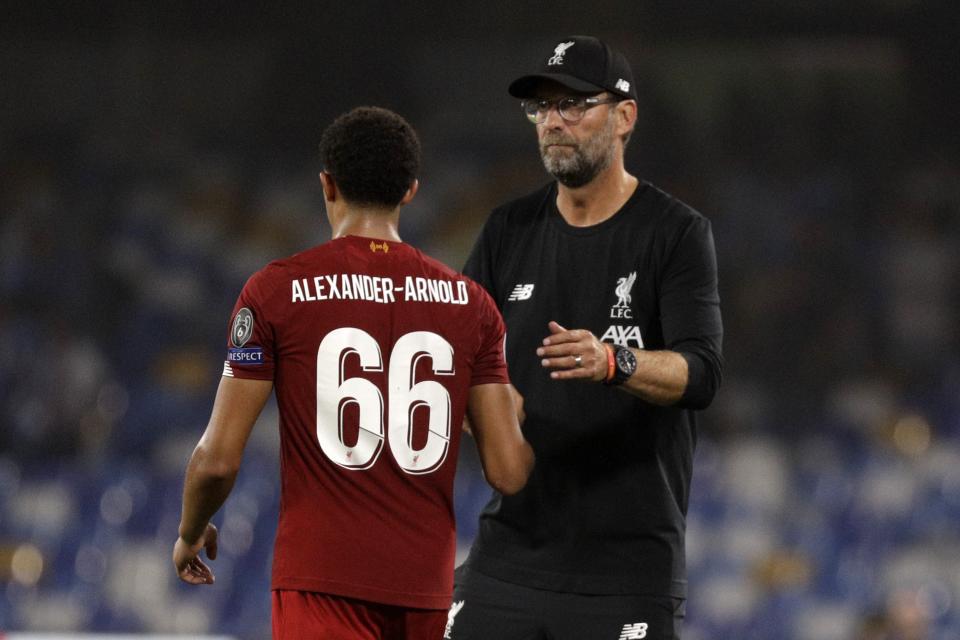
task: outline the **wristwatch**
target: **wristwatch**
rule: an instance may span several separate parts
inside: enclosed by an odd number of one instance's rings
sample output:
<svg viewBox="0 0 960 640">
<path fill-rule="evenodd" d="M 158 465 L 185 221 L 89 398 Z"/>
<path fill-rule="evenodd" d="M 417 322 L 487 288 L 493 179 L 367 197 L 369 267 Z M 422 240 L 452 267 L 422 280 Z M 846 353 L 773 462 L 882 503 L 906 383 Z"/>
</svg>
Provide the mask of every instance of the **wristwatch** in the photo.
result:
<svg viewBox="0 0 960 640">
<path fill-rule="evenodd" d="M 613 386 L 621 385 L 632 376 L 637 367 L 637 360 L 635 354 L 629 348 L 621 346 L 613 346 L 614 366 L 614 371 L 613 376 L 604 383 Z"/>
</svg>

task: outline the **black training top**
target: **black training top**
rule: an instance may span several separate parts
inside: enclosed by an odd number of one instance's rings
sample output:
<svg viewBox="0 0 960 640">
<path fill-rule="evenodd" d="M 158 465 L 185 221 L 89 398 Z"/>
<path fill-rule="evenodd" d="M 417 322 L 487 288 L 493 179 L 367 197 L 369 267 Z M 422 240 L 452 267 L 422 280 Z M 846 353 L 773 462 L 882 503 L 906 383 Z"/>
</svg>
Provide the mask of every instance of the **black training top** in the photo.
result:
<svg viewBox="0 0 960 640">
<path fill-rule="evenodd" d="M 696 436 L 695 410 L 707 407 L 720 383 L 722 326 L 720 314 L 715 253 L 709 221 L 688 206 L 643 181 L 625 205 L 612 217 L 591 227 L 570 227 L 556 208 L 556 183 L 492 211 L 463 271 L 488 289 L 507 322 L 506 351 L 511 380 L 525 399 L 524 433 L 536 451 L 536 464 L 525 488 L 515 496 L 494 496 L 481 515 L 479 532 L 467 562 L 470 568 L 503 580 L 551 590 L 600 594 L 649 594 L 685 597 L 686 581 L 684 550 L 685 521 Z M 689 363 L 689 382 L 681 402 L 668 408 L 656 407 L 620 390 L 597 383 L 551 380 L 535 351 L 548 332 L 550 319 L 569 329 L 588 329 L 604 341 L 649 350 L 667 349 L 681 353 Z"/>
</svg>

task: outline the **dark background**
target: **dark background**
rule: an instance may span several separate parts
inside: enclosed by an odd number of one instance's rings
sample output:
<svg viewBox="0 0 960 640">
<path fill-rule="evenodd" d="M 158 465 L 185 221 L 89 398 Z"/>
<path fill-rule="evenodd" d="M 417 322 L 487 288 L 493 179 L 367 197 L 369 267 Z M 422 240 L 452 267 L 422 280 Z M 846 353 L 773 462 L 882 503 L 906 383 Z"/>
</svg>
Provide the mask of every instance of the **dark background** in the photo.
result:
<svg viewBox="0 0 960 640">
<path fill-rule="evenodd" d="M 0 24 L 0 580 L 0 630 L 226 633 L 245 638 L 267 637 L 269 554 L 276 514 L 276 414 L 269 410 L 258 426 L 234 495 L 217 519 L 225 536 L 216 587 L 200 590 L 177 584 L 170 565 L 184 462 L 203 429 L 217 384 L 228 315 L 244 279 L 265 263 L 328 239 L 315 157 L 320 132 L 338 114 L 359 104 L 377 104 L 403 113 L 420 132 L 425 155 L 419 195 L 402 217 L 402 236 L 459 269 L 490 208 L 545 183 L 531 128 L 504 87 L 567 34 L 598 35 L 631 59 L 640 95 L 640 122 L 627 151 L 628 169 L 690 203 L 712 220 L 717 244 L 726 335 L 724 387 L 702 419 L 689 521 L 690 596 L 685 638 L 953 638 L 960 634 L 960 285 L 960 136 L 955 121 L 960 95 L 960 12 L 953 3 L 885 0 L 838 3 L 720 2 L 485 3 L 464 7 L 442 2 L 280 4 L 269 9 L 245 3 L 92 3 L 3 6 Z M 475 513 L 487 496 L 472 450 L 464 452 L 457 490 L 460 537 L 466 546 L 476 530 Z"/>
</svg>

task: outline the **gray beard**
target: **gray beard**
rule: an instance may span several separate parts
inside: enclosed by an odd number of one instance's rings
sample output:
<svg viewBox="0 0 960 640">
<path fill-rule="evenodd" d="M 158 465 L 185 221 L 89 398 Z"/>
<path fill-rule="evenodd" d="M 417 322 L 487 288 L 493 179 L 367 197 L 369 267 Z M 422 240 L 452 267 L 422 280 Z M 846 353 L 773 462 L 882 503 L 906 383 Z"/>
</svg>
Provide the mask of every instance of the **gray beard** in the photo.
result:
<svg viewBox="0 0 960 640">
<path fill-rule="evenodd" d="M 565 158 L 552 158 L 543 153 L 541 155 L 545 168 L 558 182 L 570 188 L 579 188 L 591 182 L 601 172 L 609 166 L 612 156 L 608 153 L 596 159 L 587 158 L 578 148 L 572 156 Z"/>
<path fill-rule="evenodd" d="M 548 138 L 540 143 L 540 153 L 545 168 L 558 182 L 570 188 L 579 188 L 589 183 L 610 165 L 612 159 L 613 135 L 613 120 L 608 120 L 607 124 L 591 138 L 574 148 L 573 153 L 567 156 L 550 155 L 546 152 L 545 143 L 562 143 L 568 141 L 558 138 Z"/>
</svg>

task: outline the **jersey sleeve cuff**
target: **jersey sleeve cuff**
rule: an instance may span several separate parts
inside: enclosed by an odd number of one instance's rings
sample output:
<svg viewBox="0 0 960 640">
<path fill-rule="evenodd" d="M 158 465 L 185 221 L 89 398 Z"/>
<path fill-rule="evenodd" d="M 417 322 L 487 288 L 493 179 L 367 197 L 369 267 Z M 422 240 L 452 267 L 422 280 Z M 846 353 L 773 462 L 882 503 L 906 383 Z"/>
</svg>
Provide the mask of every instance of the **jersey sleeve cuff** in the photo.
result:
<svg viewBox="0 0 960 640">
<path fill-rule="evenodd" d="M 244 379 L 269 380 L 273 380 L 274 374 L 273 367 L 266 367 L 260 366 L 255 369 L 234 364 L 229 361 L 224 361 L 224 365 L 222 373 L 222 377 L 226 377 Z"/>
</svg>

